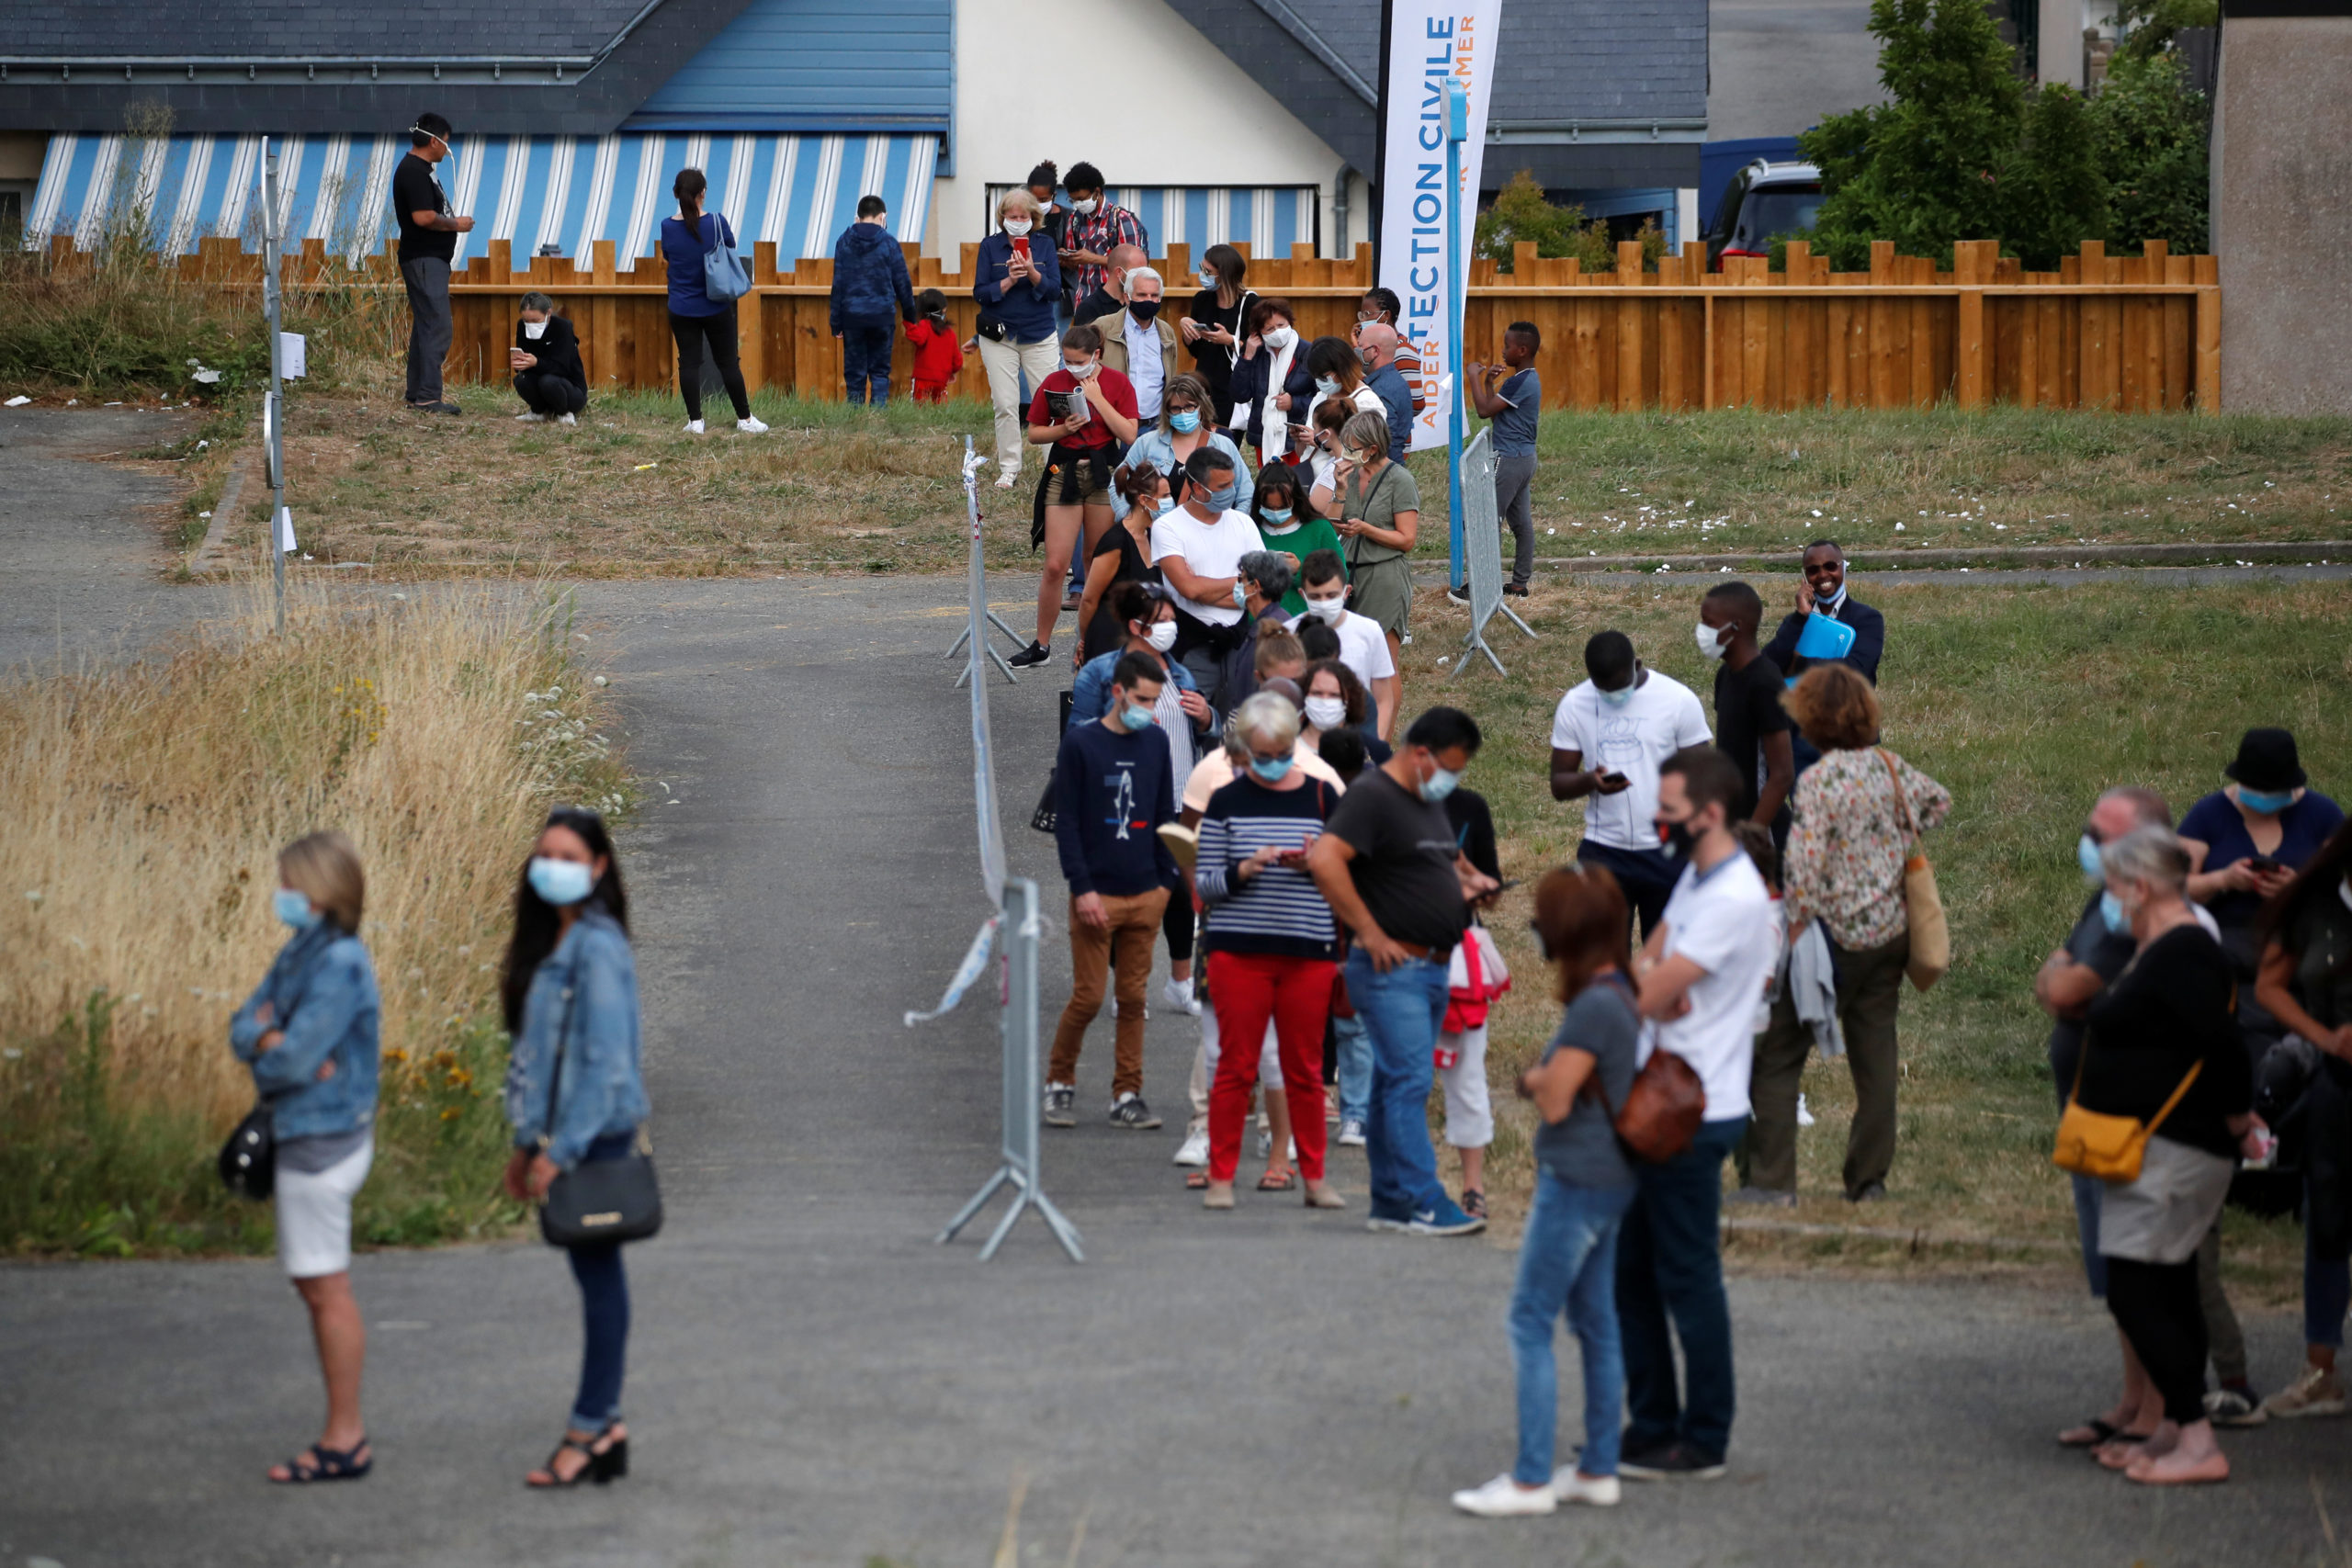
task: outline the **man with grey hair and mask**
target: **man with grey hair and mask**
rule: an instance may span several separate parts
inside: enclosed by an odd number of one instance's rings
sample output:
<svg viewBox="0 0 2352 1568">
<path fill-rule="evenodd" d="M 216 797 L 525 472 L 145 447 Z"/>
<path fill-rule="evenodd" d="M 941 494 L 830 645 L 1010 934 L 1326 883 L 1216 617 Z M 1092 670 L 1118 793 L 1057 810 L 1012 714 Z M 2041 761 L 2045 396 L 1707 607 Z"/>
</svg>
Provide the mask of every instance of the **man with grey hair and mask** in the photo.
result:
<svg viewBox="0 0 2352 1568">
<path fill-rule="evenodd" d="M 416 412 L 458 415 L 461 410 L 443 397 L 443 366 L 452 342 L 453 329 L 447 286 L 458 235 L 472 231 L 474 219 L 451 214 L 449 202 L 435 173 L 435 166 L 450 154 L 451 124 L 437 113 L 420 114 L 409 129 L 413 149 L 398 164 L 391 182 L 391 200 L 400 232 L 397 256 L 412 313 L 412 332 L 407 359 L 405 401 Z"/>
<path fill-rule="evenodd" d="M 1175 652 L 1194 676 L 1204 696 L 1220 715 L 1235 705 L 1227 692 L 1227 658 L 1251 638 L 1256 618 L 1247 613 L 1248 594 L 1240 568 L 1245 557 L 1264 551 L 1263 536 L 1249 513 L 1241 510 L 1234 458 L 1214 447 L 1204 446 L 1184 461 L 1182 502 L 1152 523 L 1149 557 L 1177 597 L 1179 630 Z"/>
<path fill-rule="evenodd" d="M 1148 423 L 1159 419 L 1164 389 L 1177 364 L 1177 333 L 1172 324 L 1159 315 L 1165 286 L 1156 269 L 1140 265 L 1130 268 L 1125 276 L 1125 310 L 1093 320 L 1092 324 L 1103 334 L 1102 362 L 1125 376 L 1135 389 L 1138 417 Z"/>
</svg>

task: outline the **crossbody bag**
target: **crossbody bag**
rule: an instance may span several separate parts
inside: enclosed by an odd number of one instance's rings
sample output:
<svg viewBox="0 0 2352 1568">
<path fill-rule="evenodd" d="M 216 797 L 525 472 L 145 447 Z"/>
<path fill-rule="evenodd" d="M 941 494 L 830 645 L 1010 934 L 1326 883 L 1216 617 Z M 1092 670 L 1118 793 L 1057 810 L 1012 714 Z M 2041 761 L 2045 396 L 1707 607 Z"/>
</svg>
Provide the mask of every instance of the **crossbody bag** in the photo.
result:
<svg viewBox="0 0 2352 1568">
<path fill-rule="evenodd" d="M 664 1214 L 649 1143 L 641 1127 L 633 1133 L 630 1149 L 618 1158 L 582 1162 L 556 1176 L 544 1199 L 539 1214 L 542 1235 L 549 1245 L 566 1247 L 604 1243 L 622 1243 L 650 1238 L 660 1231 Z M 576 986 L 567 986 L 563 1019 L 557 1036 L 545 1125 L 551 1131 L 556 1118 L 563 1061 L 568 1048 L 569 1026 Z"/>
</svg>

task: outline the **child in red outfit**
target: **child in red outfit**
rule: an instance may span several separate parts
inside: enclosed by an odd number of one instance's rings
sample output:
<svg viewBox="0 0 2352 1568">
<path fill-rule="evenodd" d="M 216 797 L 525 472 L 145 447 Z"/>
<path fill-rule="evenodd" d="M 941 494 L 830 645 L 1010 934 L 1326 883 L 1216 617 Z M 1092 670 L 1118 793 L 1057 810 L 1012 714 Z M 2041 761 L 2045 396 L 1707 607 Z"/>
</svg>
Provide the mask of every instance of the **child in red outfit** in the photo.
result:
<svg viewBox="0 0 2352 1568">
<path fill-rule="evenodd" d="M 938 404 L 946 399 L 949 384 L 962 372 L 965 357 L 956 332 L 946 317 L 946 296 L 936 288 L 923 290 L 916 299 L 922 317 L 907 328 L 907 338 L 914 352 L 913 373 L 915 400 Z"/>
</svg>

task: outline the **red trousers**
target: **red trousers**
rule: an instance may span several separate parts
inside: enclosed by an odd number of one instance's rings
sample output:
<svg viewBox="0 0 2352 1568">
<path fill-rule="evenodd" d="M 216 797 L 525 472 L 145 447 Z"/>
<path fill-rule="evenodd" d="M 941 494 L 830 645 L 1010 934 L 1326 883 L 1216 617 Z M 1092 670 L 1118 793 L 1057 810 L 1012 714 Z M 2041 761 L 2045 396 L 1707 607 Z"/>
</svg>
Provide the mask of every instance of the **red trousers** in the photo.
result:
<svg viewBox="0 0 2352 1568">
<path fill-rule="evenodd" d="M 947 400 L 949 384 L 945 381 L 929 381 L 917 378 L 914 382 L 914 400 L 921 403 L 943 403 Z"/>
<path fill-rule="evenodd" d="M 1235 1179 L 1250 1100 L 1257 1080 L 1260 1059 L 1269 1020 L 1272 1019 L 1301 1174 L 1310 1182 L 1323 1179 L 1325 1168 L 1325 1100 L 1321 1055 L 1337 965 L 1332 961 L 1213 952 L 1207 958 L 1208 982 L 1222 1048 L 1209 1098 L 1209 1178 L 1226 1183 Z"/>
</svg>

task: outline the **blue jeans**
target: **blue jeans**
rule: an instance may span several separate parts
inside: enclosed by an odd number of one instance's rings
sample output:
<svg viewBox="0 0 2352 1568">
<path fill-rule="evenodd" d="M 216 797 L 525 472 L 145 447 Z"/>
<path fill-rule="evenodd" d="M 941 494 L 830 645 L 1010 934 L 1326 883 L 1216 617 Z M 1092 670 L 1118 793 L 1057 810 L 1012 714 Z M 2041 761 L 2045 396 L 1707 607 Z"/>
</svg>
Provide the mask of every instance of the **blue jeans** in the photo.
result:
<svg viewBox="0 0 2352 1568">
<path fill-rule="evenodd" d="M 2108 1275 L 2105 1257 L 2098 1250 L 2099 1223 L 2105 1183 L 2098 1179 L 2074 1174 L 2070 1178 L 2077 1223 L 2079 1241 L 2089 1293 L 2095 1299 L 2106 1298 Z"/>
<path fill-rule="evenodd" d="M 582 1294 L 584 1329 L 582 1363 L 575 1406 L 568 1421 L 571 1430 L 594 1433 L 619 1419 L 630 1306 L 620 1244 L 605 1243 L 567 1248 L 569 1260 Z M 582 1156 L 584 1160 L 610 1159 L 627 1153 L 636 1135 L 632 1133 L 598 1137 Z"/>
<path fill-rule="evenodd" d="M 1581 867 L 1600 866 L 1611 871 L 1626 897 L 1630 919 L 1637 916 L 1644 937 L 1657 927 L 1679 874 L 1679 865 L 1660 852 L 1634 851 L 1600 844 L 1587 838 L 1578 844 L 1576 857 Z"/>
<path fill-rule="evenodd" d="M 888 317 L 876 318 L 844 318 L 842 335 L 843 355 L 848 401 L 853 404 L 867 404 L 869 382 L 872 389 L 871 403 L 884 406 L 889 400 L 891 360 L 895 338 L 895 322 Z"/>
<path fill-rule="evenodd" d="M 1581 1350 L 1585 1407 L 1585 1446 L 1577 1469 L 1591 1477 L 1616 1473 L 1624 1397 L 1624 1371 L 1615 1299 L 1617 1231 L 1638 1189 L 1577 1187 L 1539 1168 L 1509 1319 L 1516 1369 L 1519 1447 L 1512 1475 L 1524 1487 L 1549 1483 L 1554 1472 L 1558 1387 L 1554 1329 L 1565 1311 Z"/>
<path fill-rule="evenodd" d="M 1337 1072 L 1341 1120 L 1364 1123 L 1368 1119 L 1373 1074 L 1372 1048 L 1369 1034 L 1361 1017 L 1340 1018 L 1334 1016 L 1333 1024 L 1337 1055 Z"/>
<path fill-rule="evenodd" d="M 1689 1150 L 1664 1165 L 1636 1164 L 1638 1197 L 1626 1215 L 1620 1236 L 1616 1292 L 1625 1356 L 1630 1421 L 1623 1438 L 1625 1450 L 1637 1455 L 1679 1440 L 1705 1459 L 1720 1461 L 1727 1449 L 1736 1401 L 1731 1329 L 1721 1267 L 1719 1225 L 1722 1163 L 1746 1133 L 1745 1116 L 1702 1122 Z M 1673 1345 L 1678 1337 L 1683 1348 L 1685 1390 L 1678 1392 Z"/>
<path fill-rule="evenodd" d="M 1447 1002 L 1449 964 L 1438 960 L 1408 958 L 1385 974 L 1376 970 L 1369 955 L 1361 947 L 1351 951 L 1346 972 L 1350 996 L 1371 1038 L 1373 1063 L 1366 1132 L 1373 1215 L 1397 1220 L 1435 1209 L 1448 1198 L 1438 1177 L 1429 1130 L 1427 1104 L 1434 1077 L 1433 1049 Z"/>
</svg>

